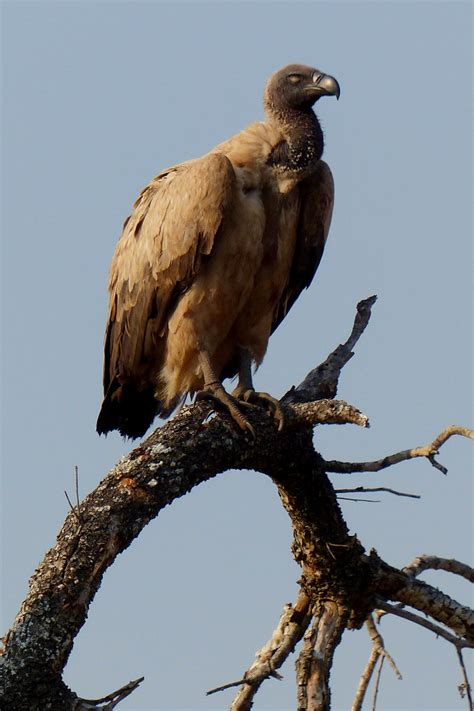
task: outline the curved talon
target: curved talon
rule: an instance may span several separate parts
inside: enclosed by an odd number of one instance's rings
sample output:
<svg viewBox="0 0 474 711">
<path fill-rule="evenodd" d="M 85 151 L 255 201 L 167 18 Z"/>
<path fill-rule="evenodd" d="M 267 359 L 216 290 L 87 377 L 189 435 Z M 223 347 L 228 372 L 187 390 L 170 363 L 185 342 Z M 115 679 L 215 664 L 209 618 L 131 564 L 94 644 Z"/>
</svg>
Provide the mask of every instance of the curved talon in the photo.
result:
<svg viewBox="0 0 474 711">
<path fill-rule="evenodd" d="M 285 420 L 283 410 L 279 401 L 268 393 L 256 391 L 252 388 L 243 389 L 238 387 L 231 394 L 243 404 L 244 402 L 248 404 L 261 402 L 270 412 L 277 424 L 278 431 L 282 431 Z"/>
<path fill-rule="evenodd" d="M 211 383 L 196 394 L 195 400 L 207 400 L 211 402 L 216 411 L 227 412 L 237 424 L 241 430 L 249 432 L 254 439 L 256 437 L 254 428 L 239 410 L 239 406 L 246 406 L 251 408 L 255 407 L 249 403 L 240 401 L 227 393 L 223 386 L 219 383 Z"/>
</svg>

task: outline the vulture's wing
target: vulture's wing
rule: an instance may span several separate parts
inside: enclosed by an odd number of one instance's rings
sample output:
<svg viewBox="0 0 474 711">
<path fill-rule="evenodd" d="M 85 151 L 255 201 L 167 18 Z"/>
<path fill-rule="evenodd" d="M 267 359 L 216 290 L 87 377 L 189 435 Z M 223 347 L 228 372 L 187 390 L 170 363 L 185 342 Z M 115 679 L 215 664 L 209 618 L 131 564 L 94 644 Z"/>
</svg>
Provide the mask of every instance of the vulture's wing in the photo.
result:
<svg viewBox="0 0 474 711">
<path fill-rule="evenodd" d="M 167 319 L 177 300 L 199 271 L 201 260 L 211 253 L 227 208 L 232 198 L 235 176 L 231 163 L 224 155 L 210 154 L 200 159 L 177 165 L 159 175 L 144 189 L 134 205 L 134 212 L 126 221 L 112 261 L 109 283 L 110 301 L 105 343 L 104 390 L 106 397 L 122 383 L 130 381 L 136 389 L 145 386 L 146 374 L 151 359 L 156 366 L 159 362 Z"/>
<path fill-rule="evenodd" d="M 304 288 L 309 286 L 319 265 L 324 249 L 329 230 L 332 214 L 334 199 L 334 182 L 329 166 L 323 161 L 319 161 L 317 171 L 300 183 L 300 209 L 295 250 L 288 281 L 276 309 L 272 325 L 272 333 L 278 327 Z"/>
</svg>

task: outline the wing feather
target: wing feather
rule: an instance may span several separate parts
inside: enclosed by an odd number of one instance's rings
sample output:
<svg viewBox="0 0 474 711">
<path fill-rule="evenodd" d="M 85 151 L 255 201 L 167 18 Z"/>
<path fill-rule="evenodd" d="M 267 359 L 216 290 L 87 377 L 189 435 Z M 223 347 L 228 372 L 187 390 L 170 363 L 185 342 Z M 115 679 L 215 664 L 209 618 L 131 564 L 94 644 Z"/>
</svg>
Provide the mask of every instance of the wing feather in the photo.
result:
<svg viewBox="0 0 474 711">
<path fill-rule="evenodd" d="M 145 378 L 152 357 L 155 370 L 158 365 L 160 345 L 168 316 L 176 301 L 199 271 L 201 260 L 210 254 L 232 197 L 235 184 L 235 175 L 230 161 L 221 154 L 210 154 L 200 159 L 178 165 L 158 175 L 141 193 L 134 205 L 134 212 L 126 221 L 112 261 L 109 281 L 110 303 L 105 345 L 104 378 L 104 391 L 107 395 L 110 386 L 132 378 L 136 387 L 141 388 L 140 377 Z"/>
<path fill-rule="evenodd" d="M 334 201 L 334 184 L 333 177 L 328 165 L 324 161 L 320 161 L 317 170 L 299 184 L 301 203 L 297 232 L 296 244 L 288 281 L 275 311 L 272 327 L 272 333 L 276 330 L 303 290 L 310 285 L 321 260 L 328 234 L 331 220 Z"/>
</svg>

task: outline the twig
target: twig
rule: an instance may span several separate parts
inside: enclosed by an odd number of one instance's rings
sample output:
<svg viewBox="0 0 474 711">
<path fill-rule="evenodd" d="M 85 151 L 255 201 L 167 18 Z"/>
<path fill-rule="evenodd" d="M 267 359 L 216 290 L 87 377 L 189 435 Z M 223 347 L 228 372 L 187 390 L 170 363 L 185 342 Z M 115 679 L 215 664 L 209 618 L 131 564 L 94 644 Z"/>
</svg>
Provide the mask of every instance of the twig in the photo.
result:
<svg viewBox="0 0 474 711">
<path fill-rule="evenodd" d="M 402 676 L 390 654 L 386 650 L 383 639 L 379 632 L 377 631 L 374 620 L 371 614 L 366 622 L 368 632 L 373 644 L 370 656 L 364 671 L 361 676 L 352 707 L 352 711 L 360 711 L 369 685 L 378 660 L 386 658 L 392 668 L 397 679 L 401 680 Z M 380 675 L 381 665 L 380 666 L 378 676 Z"/>
<path fill-rule="evenodd" d="M 446 559 L 435 556 L 421 555 L 416 558 L 407 566 L 403 567 L 403 572 L 416 577 L 424 571 L 428 569 L 441 570 L 455 574 L 465 578 L 470 582 L 474 582 L 474 569 L 466 564 L 454 559 Z"/>
<path fill-rule="evenodd" d="M 277 627 L 272 636 L 265 646 L 256 653 L 256 659 L 244 675 L 242 679 L 222 685 L 208 691 L 207 695 L 213 694 L 235 686 L 241 687 L 231 707 L 232 711 L 245 711 L 251 708 L 253 699 L 264 680 L 270 677 L 281 679 L 281 675 L 276 671 L 284 662 L 304 634 L 311 620 L 311 614 L 309 610 L 309 600 L 305 592 L 301 591 L 294 605 L 289 604 L 285 606 Z"/>
<path fill-rule="evenodd" d="M 211 695 L 225 690 L 234 687 L 239 686 L 243 684 L 251 684 L 251 681 L 243 677 L 242 679 L 224 684 L 209 690 L 206 693 L 206 697 Z"/>
<path fill-rule="evenodd" d="M 78 468 L 76 464 L 75 469 L 75 484 L 76 504 L 74 507 L 72 503 L 66 490 L 64 493 L 67 500 L 71 510 L 75 516 L 78 521 L 80 527 L 82 526 L 83 522 L 82 518 L 82 514 L 80 506 L 79 496 L 78 473 Z"/>
<path fill-rule="evenodd" d="M 453 435 L 458 435 L 474 439 L 474 430 L 466 427 L 451 425 L 444 429 L 430 444 L 420 447 L 404 450 L 394 454 L 387 456 L 382 459 L 368 462 L 345 462 L 334 460 L 325 462 L 325 470 L 328 472 L 345 473 L 366 472 L 375 472 L 404 461 L 418 457 L 424 457 L 428 459 L 432 465 L 446 474 L 447 470 L 444 466 L 438 463 L 434 458 L 441 446 Z"/>
<path fill-rule="evenodd" d="M 345 500 L 358 503 L 360 502 L 365 503 L 380 503 L 380 500 L 357 498 L 348 497 L 338 496 L 338 500 Z"/>
<path fill-rule="evenodd" d="M 376 706 L 379 689 L 380 684 L 381 674 L 384 662 L 384 656 L 380 656 L 380 662 L 377 670 L 373 695 L 371 711 L 376 711 Z"/>
<path fill-rule="evenodd" d="M 64 493 L 69 505 L 72 512 L 75 516 L 80 524 L 81 524 L 81 522 L 75 507 L 72 503 L 66 490 L 64 490 Z"/>
<path fill-rule="evenodd" d="M 374 644 L 372 648 L 370 655 L 365 668 L 360 678 L 359 683 L 351 710 L 352 711 L 361 711 L 366 692 L 368 688 L 371 679 L 378 660 L 379 660 L 380 656 Z"/>
<path fill-rule="evenodd" d="M 101 709 L 101 711 L 111 711 L 116 707 L 119 702 L 129 696 L 141 683 L 145 679 L 142 676 L 141 678 L 131 681 L 119 689 L 104 697 L 95 700 L 83 699 L 78 698 L 73 707 L 73 711 L 87 711 L 90 709 Z"/>
<path fill-rule="evenodd" d="M 396 491 L 390 488 L 382 487 L 366 487 L 360 486 L 355 488 L 335 489 L 336 494 L 343 493 L 355 493 L 362 492 L 360 493 L 377 492 L 385 492 L 390 493 L 397 496 L 413 498 L 420 499 L 422 496 L 418 495 Z"/>
<path fill-rule="evenodd" d="M 427 454 L 426 457 L 433 467 L 439 470 L 442 474 L 447 475 L 448 471 L 448 470 L 445 466 L 440 463 L 435 459 L 434 454 Z M 414 455 L 417 456 L 426 456 L 421 454 L 419 455 Z"/>
<path fill-rule="evenodd" d="M 383 639 L 381 635 L 377 630 L 372 616 L 370 616 L 366 623 L 369 635 L 378 654 L 386 658 L 398 680 L 402 680 L 402 676 L 394 660 L 385 647 Z"/>
<path fill-rule="evenodd" d="M 380 600 L 376 603 L 378 607 L 386 612 L 403 618 L 422 626 L 431 631 L 436 635 L 442 637 L 454 645 L 457 649 L 461 649 L 465 647 L 470 648 L 474 648 L 474 643 L 461 637 L 455 636 L 438 625 L 435 624 L 416 614 L 389 604 Z"/>
<path fill-rule="evenodd" d="M 458 687 L 462 699 L 466 695 L 468 702 L 468 707 L 469 711 L 470 711 L 474 708 L 473 703 L 471 691 L 471 687 L 465 666 L 461 648 L 456 649 L 457 654 L 463 677 L 463 681 Z"/>
<path fill-rule="evenodd" d="M 82 524 L 82 516 L 80 507 L 79 490 L 79 474 L 78 467 L 76 464 L 75 469 L 75 484 L 76 502 L 79 519 Z"/>
</svg>

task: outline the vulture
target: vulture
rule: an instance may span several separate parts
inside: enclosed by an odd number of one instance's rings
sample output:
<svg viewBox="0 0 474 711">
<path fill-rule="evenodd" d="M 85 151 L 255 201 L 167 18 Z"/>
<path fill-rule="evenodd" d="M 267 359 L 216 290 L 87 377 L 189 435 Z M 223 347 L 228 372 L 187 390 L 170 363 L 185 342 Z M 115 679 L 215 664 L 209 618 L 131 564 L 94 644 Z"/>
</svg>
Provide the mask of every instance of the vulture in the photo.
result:
<svg viewBox="0 0 474 711">
<path fill-rule="evenodd" d="M 115 430 L 132 439 L 144 435 L 156 416 L 168 417 L 189 394 L 210 399 L 216 409 L 226 410 L 242 430 L 254 431 L 245 415 L 246 409 L 264 404 L 282 425 L 282 413 L 277 401 L 268 394 L 255 392 L 252 382 L 252 366 L 261 364 L 270 338 L 304 288 L 309 287 L 322 256 L 333 210 L 334 184 L 329 166 L 321 160 L 324 143 L 322 129 L 312 106 L 325 95 L 340 97 L 340 88 L 335 78 L 312 67 L 292 63 L 271 75 L 264 92 L 265 121 L 255 122 L 202 157 L 181 163 L 162 171 L 142 191 L 125 223 L 112 260 L 109 281 L 109 310 L 105 337 L 104 398 L 96 426 L 99 434 Z M 224 389 L 222 380 L 238 376 L 238 383 L 231 395 Z"/>
</svg>

